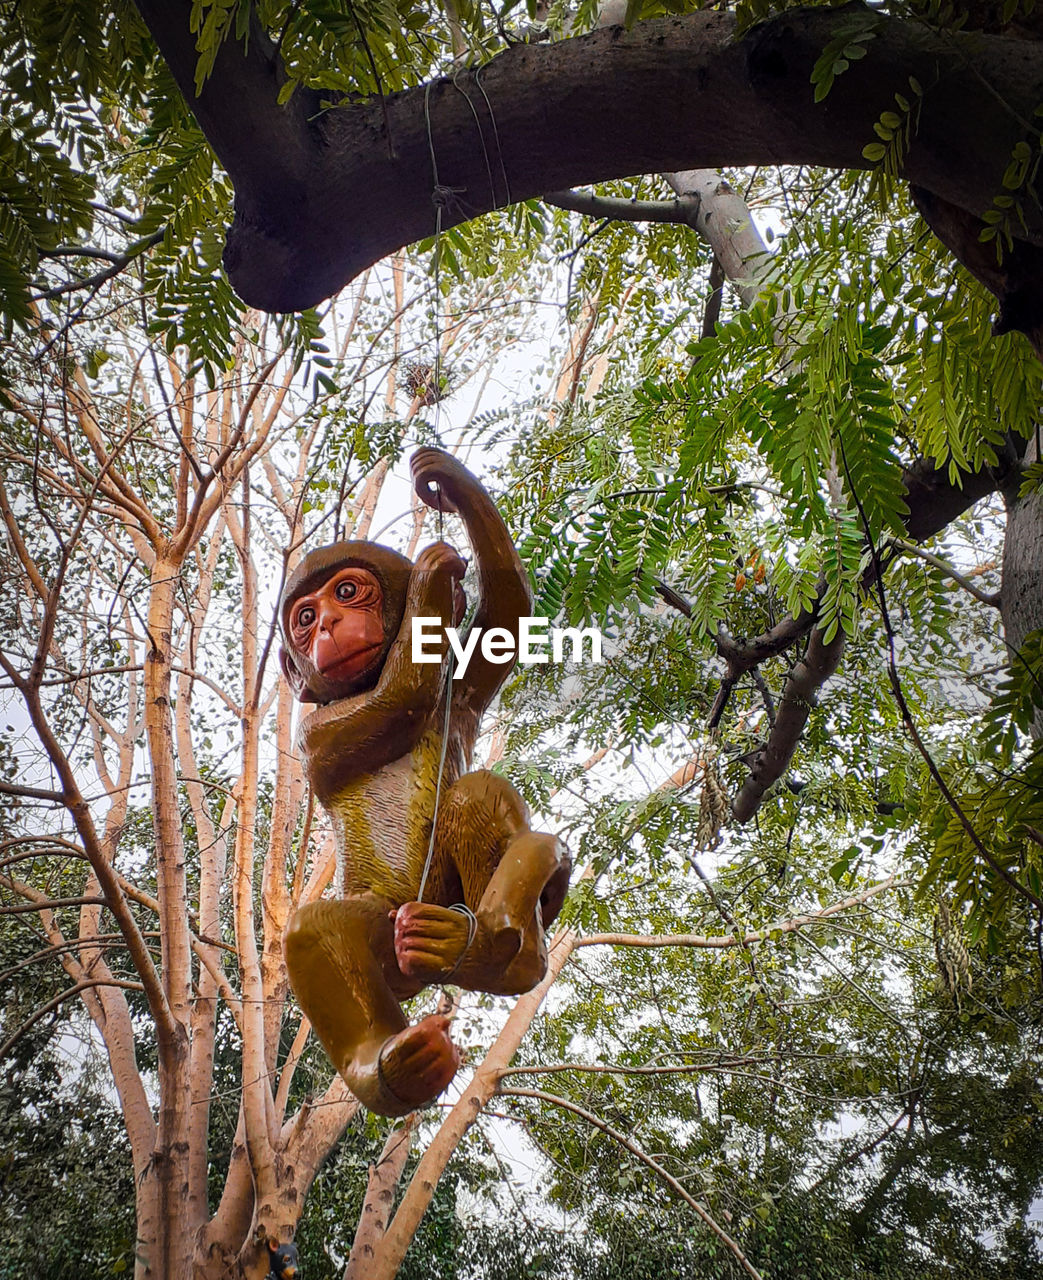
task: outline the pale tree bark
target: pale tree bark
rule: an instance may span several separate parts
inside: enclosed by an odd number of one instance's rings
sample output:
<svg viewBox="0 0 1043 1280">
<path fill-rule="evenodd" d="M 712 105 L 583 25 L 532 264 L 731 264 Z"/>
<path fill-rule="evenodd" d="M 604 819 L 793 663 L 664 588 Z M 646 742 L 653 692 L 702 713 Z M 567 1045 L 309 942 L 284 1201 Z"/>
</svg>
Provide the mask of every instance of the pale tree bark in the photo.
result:
<svg viewBox="0 0 1043 1280">
<path fill-rule="evenodd" d="M 391 1128 L 378 1160 L 369 1168 L 365 1197 L 350 1255 L 343 1274 L 343 1280 L 368 1280 L 374 1256 L 385 1234 L 393 1205 L 395 1191 L 408 1157 L 419 1114 L 414 1112 L 398 1127 Z"/>
<path fill-rule="evenodd" d="M 1001 610 L 1010 666 L 1024 670 L 1026 659 L 1023 651 L 1026 638 L 1031 632 L 1043 630 L 1043 492 L 1038 487 L 1021 497 L 1019 482 L 1025 477 L 1016 471 L 1005 491 L 1007 517 L 1002 568 Z M 1041 461 L 1039 430 L 1029 443 L 1024 460 L 1025 467 Z M 1033 721 L 1033 734 L 1037 740 L 1043 739 L 1043 710 L 1039 710 Z M 1037 672 L 1036 679 L 1043 679 L 1043 672 Z"/>
<path fill-rule="evenodd" d="M 366 1273 L 366 1280 L 394 1280 L 433 1196 L 435 1188 L 449 1161 L 465 1134 L 497 1091 L 500 1077 L 517 1051 L 547 993 L 554 984 L 575 946 L 576 936 L 571 930 L 562 930 L 550 941 L 548 970 L 542 982 L 517 1000 L 496 1040 L 474 1073 L 472 1080 L 441 1126 L 422 1157 L 382 1240 L 373 1246 L 373 1255 Z"/>
<path fill-rule="evenodd" d="M 47 838 L 51 854 L 89 863 L 77 930 L 71 938 L 57 923 L 61 902 L 3 869 L 0 883 L 31 906 L 105 1044 L 131 1147 L 137 1193 L 137 1276 L 260 1277 L 268 1269 L 263 1235 L 292 1236 L 310 1183 L 358 1105 L 338 1079 L 301 1111 L 289 1111 L 292 1078 L 307 1029 L 298 1029 L 296 1050 L 279 1071 L 277 1055 L 288 990 L 280 940 L 292 908 L 330 883 L 328 841 L 301 850 L 295 870 L 289 866 L 304 796 L 303 771 L 292 750 L 290 696 L 281 688 L 275 699 L 276 772 L 266 845 L 258 846 L 261 735 L 272 703 L 262 686 L 271 628 L 261 616 L 249 467 L 254 462 L 272 482 L 290 548 L 300 545 L 302 501 L 319 432 L 314 420 L 300 433 L 295 472 L 285 476 L 270 451 L 275 438 L 295 431 L 296 415 L 285 416 L 293 366 L 241 343 L 238 370 L 212 392 L 199 387 L 166 359 L 167 410 L 143 393 L 140 372 L 132 380 L 124 421 L 133 425 L 120 436 L 68 354 L 43 367 L 63 394 L 37 410 L 11 388 L 6 403 L 37 439 L 37 459 L 5 444 L 5 467 L 36 469 L 37 539 L 60 540 L 58 564 L 32 547 L 24 510 L 0 478 L 0 514 L 17 567 L 20 606 L 34 617 L 19 646 L 0 655 L 0 666 L 21 697 L 56 786 L 4 786 L 10 795 L 65 808 L 76 838 Z M 76 645 L 90 640 L 92 595 L 82 595 L 82 626 L 71 625 L 64 588 L 74 556 L 85 560 L 116 602 L 108 625 L 123 641 L 124 703 L 119 724 L 95 700 Z M 243 1044 L 243 1104 L 222 1198 L 212 1218 L 207 1205 L 210 1100 L 213 1092 L 217 1016 L 222 1004 L 234 1019 Z M 206 673 L 201 638 L 214 623 L 214 588 L 222 547 L 235 551 L 242 585 L 235 649 L 241 654 L 239 687 L 233 695 Z M 142 734 L 149 763 L 155 893 L 142 890 L 115 868 L 124 853 L 132 788 L 138 788 Z M 241 762 L 227 789 L 206 783 L 199 739 L 200 690 L 213 699 L 241 735 Z M 48 701 L 54 671 L 81 705 L 101 800 L 88 800 Z M 136 487 L 142 473 L 128 446 L 146 450 L 168 426 L 177 436 L 167 473 L 172 501 L 163 518 Z M 137 1064 L 137 1035 L 126 992 L 142 992 L 156 1028 L 156 1113 Z M 131 982 L 112 969 L 112 919 L 137 977 Z M 234 945 L 222 940 L 221 893 L 231 873 Z M 159 935 L 158 967 L 136 912 L 149 914 L 148 930 Z M 193 829 L 193 885 L 183 803 Z M 143 567 L 143 581 L 131 593 L 121 585 Z M 137 420 L 141 403 L 150 406 L 153 420 Z M 264 865 L 258 904 L 253 873 Z"/>
<path fill-rule="evenodd" d="M 694 220 L 687 223 L 709 244 L 727 279 L 733 284 L 744 307 L 750 307 L 759 295 L 762 281 L 770 265 L 769 251 L 753 220 L 748 205 L 718 170 L 701 169 L 665 174 L 664 179 L 680 199 L 695 198 Z"/>
</svg>

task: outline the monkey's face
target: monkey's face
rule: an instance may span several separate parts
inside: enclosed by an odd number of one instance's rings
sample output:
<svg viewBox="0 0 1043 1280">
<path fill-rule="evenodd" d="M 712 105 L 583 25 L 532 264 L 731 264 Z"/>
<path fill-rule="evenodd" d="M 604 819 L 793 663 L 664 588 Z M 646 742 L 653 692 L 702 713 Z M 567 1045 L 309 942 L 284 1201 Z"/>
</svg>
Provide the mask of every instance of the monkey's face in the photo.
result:
<svg viewBox="0 0 1043 1280">
<path fill-rule="evenodd" d="M 340 569 L 291 602 L 286 618 L 286 637 L 296 667 L 308 677 L 307 684 L 315 693 L 330 691 L 335 696 L 342 696 L 356 686 L 358 681 L 379 664 L 385 648 L 384 600 L 381 584 L 375 575 L 361 566 L 348 566 Z"/>
</svg>

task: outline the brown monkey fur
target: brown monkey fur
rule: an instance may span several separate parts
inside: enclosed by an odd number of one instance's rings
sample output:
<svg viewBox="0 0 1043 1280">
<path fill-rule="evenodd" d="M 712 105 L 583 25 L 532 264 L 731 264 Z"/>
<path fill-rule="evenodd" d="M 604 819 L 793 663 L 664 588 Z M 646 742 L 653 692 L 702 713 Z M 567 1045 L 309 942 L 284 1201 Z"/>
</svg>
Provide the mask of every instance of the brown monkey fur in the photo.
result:
<svg viewBox="0 0 1043 1280">
<path fill-rule="evenodd" d="M 402 1115 L 434 1099 L 451 1081 L 461 1060 L 443 1016 L 430 1015 L 410 1027 L 399 1004 L 431 983 L 449 982 L 465 988 L 510 996 L 528 990 L 544 976 L 547 960 L 544 926 L 556 916 L 567 890 L 570 862 L 555 836 L 530 831 L 526 806 L 510 782 L 486 770 L 468 772 L 481 715 L 510 672 L 511 664 L 490 664 L 476 651 L 462 680 L 449 681 L 443 628 L 462 621 L 464 561 L 444 542 L 425 548 L 415 563 L 373 542 L 345 542 L 311 552 L 285 586 L 280 606 L 283 670 L 300 700 L 319 704 L 301 719 L 297 740 L 312 788 L 330 817 L 338 851 L 337 898 L 309 904 L 294 914 L 286 936 L 286 957 L 292 988 L 336 1068 L 366 1107 L 384 1115 Z M 507 628 L 518 641 L 519 619 L 532 608 L 528 580 L 502 519 L 480 482 L 453 456 L 429 447 L 412 455 L 415 490 L 427 505 L 462 516 L 476 559 L 480 596 L 474 626 Z M 413 616 L 436 616 L 443 623 L 442 662 L 415 665 L 410 658 Z M 436 785 L 444 744 L 444 762 L 432 862 L 421 902 L 417 901 L 435 815 Z M 447 683 L 451 700 L 447 740 L 443 745 Z"/>
</svg>

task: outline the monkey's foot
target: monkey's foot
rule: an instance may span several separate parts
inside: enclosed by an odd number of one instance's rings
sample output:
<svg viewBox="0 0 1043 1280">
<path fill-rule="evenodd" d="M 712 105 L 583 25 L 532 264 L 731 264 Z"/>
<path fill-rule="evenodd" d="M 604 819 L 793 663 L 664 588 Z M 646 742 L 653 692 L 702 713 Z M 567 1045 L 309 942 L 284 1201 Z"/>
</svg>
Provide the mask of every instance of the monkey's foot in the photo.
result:
<svg viewBox="0 0 1043 1280">
<path fill-rule="evenodd" d="M 394 917 L 394 943 L 398 966 L 403 974 L 425 984 L 445 981 L 457 970 L 471 940 L 473 926 L 469 916 L 461 912 L 433 904 L 414 902 L 402 905 Z"/>
<path fill-rule="evenodd" d="M 480 951 L 481 961 L 474 988 L 501 995 L 517 995 L 529 990 L 544 978 L 548 959 L 545 938 L 538 910 L 524 931 L 500 918 L 487 919 L 479 912 L 479 943 L 472 950 Z"/>
<path fill-rule="evenodd" d="M 433 1100 L 446 1088 L 455 1075 L 461 1060 L 461 1053 L 449 1038 L 449 1018 L 434 1014 L 426 1017 L 415 1025 L 404 1029 L 384 1042 L 377 1060 L 375 1090 L 353 1087 L 369 1110 L 388 1115 L 403 1115 Z"/>
<path fill-rule="evenodd" d="M 503 913 L 483 911 L 480 906 L 477 915 L 477 941 L 474 948 L 476 956 L 483 966 L 496 970 L 505 969 L 515 960 L 525 943 L 526 931 Z"/>
</svg>

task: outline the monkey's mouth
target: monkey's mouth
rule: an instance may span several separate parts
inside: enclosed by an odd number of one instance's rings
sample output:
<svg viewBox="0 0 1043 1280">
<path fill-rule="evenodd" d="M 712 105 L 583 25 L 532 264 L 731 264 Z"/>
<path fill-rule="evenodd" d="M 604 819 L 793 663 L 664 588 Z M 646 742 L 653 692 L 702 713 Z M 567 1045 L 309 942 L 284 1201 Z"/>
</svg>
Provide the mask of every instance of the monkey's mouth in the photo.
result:
<svg viewBox="0 0 1043 1280">
<path fill-rule="evenodd" d="M 383 642 L 379 641 L 344 656 L 335 655 L 332 660 L 318 667 L 321 676 L 335 681 L 354 677 L 366 671 L 373 663 L 383 646 Z"/>
</svg>

